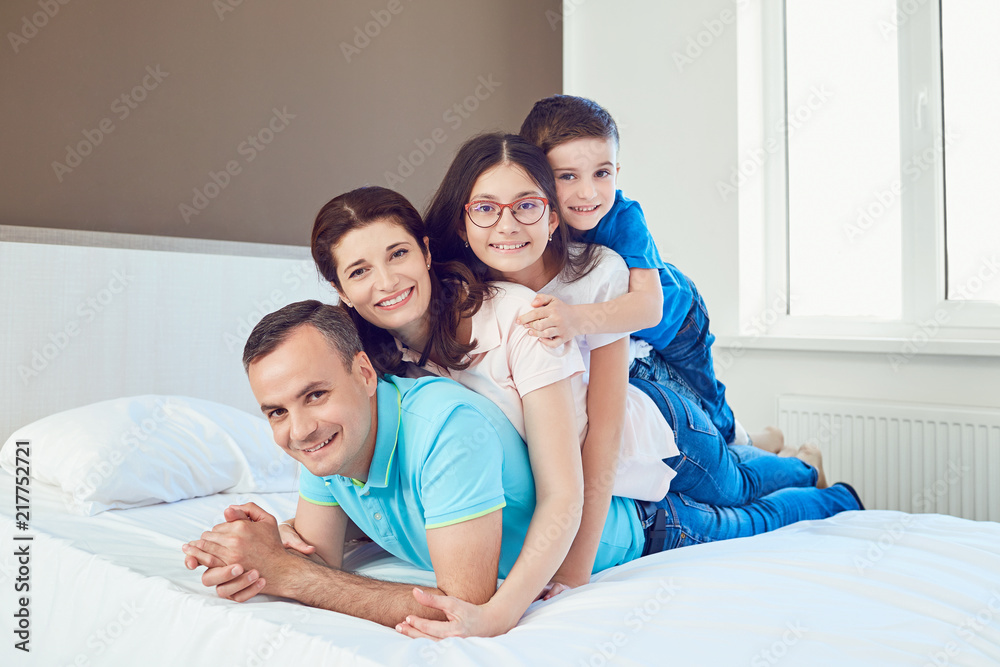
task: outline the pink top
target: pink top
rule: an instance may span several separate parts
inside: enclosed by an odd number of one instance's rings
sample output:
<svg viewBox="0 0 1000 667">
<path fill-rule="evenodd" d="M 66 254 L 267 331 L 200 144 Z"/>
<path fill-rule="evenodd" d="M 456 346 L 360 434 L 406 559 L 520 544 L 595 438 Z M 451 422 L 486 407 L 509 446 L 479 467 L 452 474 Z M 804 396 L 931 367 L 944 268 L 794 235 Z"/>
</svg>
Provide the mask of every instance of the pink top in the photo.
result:
<svg viewBox="0 0 1000 667">
<path fill-rule="evenodd" d="M 518 431 L 526 441 L 522 397 L 533 391 L 564 379 L 579 376 L 586 369 L 579 349 L 574 341 L 557 349 L 548 348 L 536 338 L 528 335 L 526 328 L 516 323 L 516 317 L 530 310 L 535 293 L 526 287 L 508 282 L 493 282 L 499 290 L 494 298 L 486 299 L 478 312 L 471 319 L 472 337 L 478 345 L 470 354 L 473 363 L 465 370 L 457 371 L 441 367 L 428 360 L 425 369 L 439 376 L 450 378 L 496 403 Z M 571 382 L 577 414 L 577 429 L 582 443 L 587 428 L 586 387 L 581 381 Z M 401 345 L 404 361 L 417 363 L 419 355 Z"/>
</svg>

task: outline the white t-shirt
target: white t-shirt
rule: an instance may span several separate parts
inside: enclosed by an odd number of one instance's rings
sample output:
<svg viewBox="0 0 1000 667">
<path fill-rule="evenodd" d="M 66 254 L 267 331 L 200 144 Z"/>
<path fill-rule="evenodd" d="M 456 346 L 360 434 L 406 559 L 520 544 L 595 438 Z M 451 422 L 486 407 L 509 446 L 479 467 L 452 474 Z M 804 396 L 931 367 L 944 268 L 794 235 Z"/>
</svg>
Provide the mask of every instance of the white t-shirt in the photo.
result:
<svg viewBox="0 0 1000 667">
<path fill-rule="evenodd" d="M 679 454 L 672 429 L 652 400 L 643 392 L 630 384 L 627 391 L 623 441 L 613 494 L 618 496 L 651 501 L 661 500 L 669 490 L 670 480 L 677 474 L 662 460 Z M 539 291 L 551 295 L 568 304 L 604 303 L 628 292 L 629 271 L 624 261 L 617 253 L 603 246 L 594 246 L 599 258 L 591 272 L 574 282 L 569 282 L 564 271 Z M 575 338 L 589 371 L 591 351 L 629 336 L 624 333 L 614 334 L 585 334 Z M 577 381 L 585 385 L 589 384 L 589 372 L 578 377 Z M 580 246 L 574 246 L 570 251 L 579 252 Z M 613 318 L 614 312 L 607 312 L 606 317 Z M 584 391 L 584 405 L 586 400 L 586 385 Z"/>
<path fill-rule="evenodd" d="M 427 361 L 425 369 L 439 376 L 450 378 L 496 403 L 526 441 L 522 397 L 535 390 L 570 377 L 577 413 L 577 429 L 582 440 L 586 433 L 586 385 L 580 380 L 585 367 L 576 343 L 554 349 L 548 348 L 535 337 L 528 335 L 526 328 L 516 323 L 517 316 L 530 310 L 535 293 L 524 286 L 506 282 L 494 282 L 499 292 L 493 297 L 484 301 L 480 309 L 471 319 L 471 337 L 478 343 L 471 353 L 472 363 L 466 370 L 451 370 Z M 403 360 L 416 363 L 420 356 L 402 345 Z"/>
</svg>

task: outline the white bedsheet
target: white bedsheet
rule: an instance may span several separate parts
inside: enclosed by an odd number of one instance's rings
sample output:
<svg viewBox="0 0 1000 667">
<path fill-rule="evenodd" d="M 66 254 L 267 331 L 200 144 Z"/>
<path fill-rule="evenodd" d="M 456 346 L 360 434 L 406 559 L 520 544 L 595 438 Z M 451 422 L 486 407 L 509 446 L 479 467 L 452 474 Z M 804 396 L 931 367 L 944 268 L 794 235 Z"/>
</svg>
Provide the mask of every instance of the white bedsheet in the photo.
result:
<svg viewBox="0 0 1000 667">
<path fill-rule="evenodd" d="M 652 556 L 602 573 L 591 584 L 532 607 L 516 629 L 501 637 L 443 641 L 412 640 L 373 623 L 264 596 L 242 605 L 220 599 L 200 584 L 200 574 L 184 569 L 180 545 L 220 520 L 225 505 L 252 500 L 282 518 L 293 513 L 295 494 L 223 495 L 83 517 L 67 514 L 46 487 L 31 482 L 31 654 L 13 649 L 14 581 L 18 574 L 13 552 L 14 522 L 13 479 L 4 473 L 0 477 L 0 575 L 3 665 L 140 665 L 467 665 L 818 665 L 1000 665 L 1000 525 L 937 515 L 909 515 L 887 511 L 849 512 L 823 521 L 803 522 L 766 535 L 687 548 Z M 372 548 L 353 558 L 371 576 L 432 584 L 434 578 Z"/>
</svg>

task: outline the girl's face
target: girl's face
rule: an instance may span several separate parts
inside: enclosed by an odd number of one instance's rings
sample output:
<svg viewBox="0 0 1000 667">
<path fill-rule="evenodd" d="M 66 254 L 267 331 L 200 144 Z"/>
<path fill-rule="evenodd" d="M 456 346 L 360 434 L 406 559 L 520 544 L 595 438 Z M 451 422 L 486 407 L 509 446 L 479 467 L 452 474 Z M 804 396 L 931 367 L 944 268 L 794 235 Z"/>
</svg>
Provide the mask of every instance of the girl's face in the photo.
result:
<svg viewBox="0 0 1000 667">
<path fill-rule="evenodd" d="M 536 289 L 547 283 L 552 276 L 545 277 L 543 257 L 549 237 L 558 226 L 558 217 L 548 205 L 537 223 L 527 225 L 519 222 L 514 216 L 510 208 L 504 208 L 499 221 L 491 227 L 485 229 L 473 224 L 468 214 L 464 215 L 466 239 L 476 256 L 503 279 L 529 286 Z M 487 201 L 499 204 L 508 204 L 526 197 L 546 198 L 539 186 L 527 174 L 523 169 L 513 164 L 502 163 L 483 173 L 474 184 L 469 201 Z"/>
<path fill-rule="evenodd" d="M 422 337 L 427 329 L 428 313 L 431 296 L 431 282 L 429 272 L 430 255 L 423 253 L 417 240 L 403 227 L 392 219 L 382 219 L 348 233 L 331 249 L 341 287 L 338 291 L 342 299 L 370 323 L 388 331 L 408 343 L 417 342 L 413 337 Z M 424 247 L 428 244 L 425 236 Z"/>
</svg>

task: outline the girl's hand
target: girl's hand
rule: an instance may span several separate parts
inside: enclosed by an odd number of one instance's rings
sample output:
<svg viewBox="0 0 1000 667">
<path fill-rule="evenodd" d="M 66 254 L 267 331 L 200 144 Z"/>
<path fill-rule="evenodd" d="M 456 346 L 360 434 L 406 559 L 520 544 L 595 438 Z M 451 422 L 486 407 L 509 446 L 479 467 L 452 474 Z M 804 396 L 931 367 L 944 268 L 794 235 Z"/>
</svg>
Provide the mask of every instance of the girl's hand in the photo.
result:
<svg viewBox="0 0 1000 667">
<path fill-rule="evenodd" d="M 557 573 L 553 578 L 543 589 L 536 599 L 547 600 L 551 599 L 565 591 L 570 590 L 584 584 L 589 583 L 589 581 L 573 582 L 566 580 Z"/>
<path fill-rule="evenodd" d="M 576 336 L 581 331 L 577 308 L 565 303 L 553 296 L 542 294 L 537 294 L 532 303 L 533 310 L 523 314 L 517 319 L 517 323 L 522 325 L 529 329 L 529 335 L 538 337 L 544 345 L 553 348 L 559 347 Z"/>
<path fill-rule="evenodd" d="M 505 633 L 516 625 L 517 619 L 510 621 L 498 614 L 488 604 L 476 605 L 451 596 L 429 594 L 415 587 L 413 593 L 416 600 L 422 605 L 443 611 L 447 615 L 448 621 L 434 621 L 411 615 L 406 617 L 404 622 L 396 626 L 397 631 L 411 638 L 426 638 L 438 640 L 450 637 L 495 636 Z"/>
</svg>

